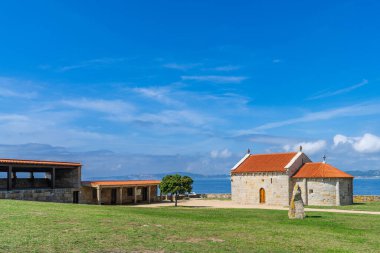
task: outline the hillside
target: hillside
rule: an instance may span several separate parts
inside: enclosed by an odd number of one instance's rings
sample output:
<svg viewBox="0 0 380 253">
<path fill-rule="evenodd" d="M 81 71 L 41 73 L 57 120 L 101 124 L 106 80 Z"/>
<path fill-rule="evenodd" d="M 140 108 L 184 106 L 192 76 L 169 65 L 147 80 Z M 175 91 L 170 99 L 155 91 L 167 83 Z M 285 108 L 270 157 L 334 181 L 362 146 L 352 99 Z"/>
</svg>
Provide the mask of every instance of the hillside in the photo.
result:
<svg viewBox="0 0 380 253">
<path fill-rule="evenodd" d="M 355 170 L 357 171 L 348 171 L 346 172 L 356 177 L 371 178 L 380 178 L 380 172 L 379 170 L 375 170 L 361 171 Z"/>
<path fill-rule="evenodd" d="M 135 174 L 120 176 L 100 177 L 93 177 L 86 179 L 89 180 L 129 180 L 150 179 L 161 179 L 165 176 L 169 174 L 179 174 L 185 176 L 190 176 L 193 180 L 200 179 L 210 179 L 223 178 L 227 178 L 230 176 L 226 174 L 212 175 L 206 175 L 193 173 L 185 172 L 169 172 L 167 173 L 146 174 Z"/>
<path fill-rule="evenodd" d="M 128 180 L 151 179 L 162 179 L 165 175 L 170 174 L 175 174 L 177 173 L 182 175 L 186 175 L 191 177 L 195 180 L 210 179 L 218 179 L 229 178 L 229 175 L 227 174 L 208 175 L 200 174 L 185 172 L 169 172 L 167 173 L 145 174 L 146 173 L 140 174 L 135 174 L 119 176 L 99 177 L 94 177 L 86 178 L 86 180 Z M 348 171 L 346 172 L 358 178 L 380 178 L 380 172 L 379 170 L 375 170 L 361 171 L 355 170 L 357 171 Z"/>
</svg>

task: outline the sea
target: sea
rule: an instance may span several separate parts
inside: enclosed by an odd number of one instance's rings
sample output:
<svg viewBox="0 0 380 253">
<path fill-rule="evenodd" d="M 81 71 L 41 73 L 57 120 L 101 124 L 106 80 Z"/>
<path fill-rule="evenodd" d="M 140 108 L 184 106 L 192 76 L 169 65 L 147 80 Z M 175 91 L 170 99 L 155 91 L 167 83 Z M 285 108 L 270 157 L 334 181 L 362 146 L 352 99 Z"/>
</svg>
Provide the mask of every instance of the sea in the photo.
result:
<svg viewBox="0 0 380 253">
<path fill-rule="evenodd" d="M 193 187 L 193 191 L 196 193 L 231 193 L 231 183 L 229 178 L 208 178 L 206 179 L 198 179 L 194 180 Z M 353 187 L 354 195 L 380 195 L 380 179 L 368 179 L 361 178 L 357 179 L 354 179 L 353 183 Z"/>
</svg>

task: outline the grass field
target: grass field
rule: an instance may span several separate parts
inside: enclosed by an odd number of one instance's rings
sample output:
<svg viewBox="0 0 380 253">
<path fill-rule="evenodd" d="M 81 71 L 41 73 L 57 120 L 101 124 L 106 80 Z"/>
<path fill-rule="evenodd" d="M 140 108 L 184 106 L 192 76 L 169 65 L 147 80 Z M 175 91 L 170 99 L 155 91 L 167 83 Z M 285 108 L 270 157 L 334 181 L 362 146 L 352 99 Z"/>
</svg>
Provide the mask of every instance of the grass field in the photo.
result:
<svg viewBox="0 0 380 253">
<path fill-rule="evenodd" d="M 0 252 L 166 252 L 379 252 L 380 246 L 380 216 L 374 215 L 342 214 L 334 213 L 312 212 L 308 213 L 309 217 L 304 220 L 288 220 L 286 211 L 237 209 L 170 208 L 139 208 L 120 206 L 98 206 L 31 202 L 0 200 Z"/>
<path fill-rule="evenodd" d="M 332 207 L 326 206 L 306 206 L 311 208 L 330 209 L 351 210 L 362 211 L 375 211 L 380 212 L 380 202 L 367 202 L 363 203 L 354 203 L 353 205 L 341 206 L 336 206 Z"/>
</svg>

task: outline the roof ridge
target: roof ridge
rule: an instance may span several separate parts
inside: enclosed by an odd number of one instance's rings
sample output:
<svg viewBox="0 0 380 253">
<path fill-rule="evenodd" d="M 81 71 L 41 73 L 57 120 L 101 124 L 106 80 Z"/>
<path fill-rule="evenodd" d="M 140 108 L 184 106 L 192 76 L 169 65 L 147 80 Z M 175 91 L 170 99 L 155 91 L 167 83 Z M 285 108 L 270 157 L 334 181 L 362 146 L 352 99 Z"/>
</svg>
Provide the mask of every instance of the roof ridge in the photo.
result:
<svg viewBox="0 0 380 253">
<path fill-rule="evenodd" d="M 353 176 L 333 166 L 333 165 L 321 162 L 308 162 L 310 163 L 305 163 L 296 174 L 291 177 L 300 178 L 354 178 Z"/>
<path fill-rule="evenodd" d="M 272 153 L 256 154 L 250 154 L 250 156 L 257 156 L 272 155 L 280 155 L 285 154 L 283 155 L 288 154 L 296 154 L 299 152 L 281 152 L 279 153 Z"/>
<path fill-rule="evenodd" d="M 48 162 L 53 163 L 76 163 L 80 164 L 80 162 L 76 162 L 60 161 L 44 160 L 27 159 L 21 159 L 5 158 L 0 158 L 0 161 L 17 161 L 34 162 L 45 162 L 50 163 Z"/>
</svg>

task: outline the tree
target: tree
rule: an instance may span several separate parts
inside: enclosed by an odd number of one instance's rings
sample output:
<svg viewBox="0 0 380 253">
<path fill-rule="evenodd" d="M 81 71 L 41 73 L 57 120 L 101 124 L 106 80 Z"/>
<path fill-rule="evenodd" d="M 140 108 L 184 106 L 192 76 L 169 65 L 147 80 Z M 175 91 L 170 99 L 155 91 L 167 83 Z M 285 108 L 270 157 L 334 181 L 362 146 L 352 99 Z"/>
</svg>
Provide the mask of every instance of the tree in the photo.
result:
<svg viewBox="0 0 380 253">
<path fill-rule="evenodd" d="M 192 191 L 192 187 L 193 181 L 191 177 L 186 176 L 182 176 L 178 174 L 173 174 L 175 175 L 168 175 L 163 178 L 160 184 L 160 190 L 163 194 L 167 194 L 170 193 L 175 196 L 175 206 L 177 206 L 178 195 L 181 194 L 185 194 L 187 191 L 188 193 Z"/>
</svg>

